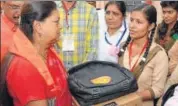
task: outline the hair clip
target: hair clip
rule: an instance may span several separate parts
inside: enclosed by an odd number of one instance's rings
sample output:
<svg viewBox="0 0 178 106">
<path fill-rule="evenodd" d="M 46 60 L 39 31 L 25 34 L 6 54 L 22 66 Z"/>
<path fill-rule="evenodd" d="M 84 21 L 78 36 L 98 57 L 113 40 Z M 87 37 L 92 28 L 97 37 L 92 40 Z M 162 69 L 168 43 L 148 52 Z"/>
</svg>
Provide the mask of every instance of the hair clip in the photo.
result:
<svg viewBox="0 0 178 106">
<path fill-rule="evenodd" d="M 144 57 L 143 56 L 141 60 L 144 62 L 146 61 L 146 58 Z"/>
<path fill-rule="evenodd" d="M 124 49 L 123 48 L 119 51 L 124 52 Z"/>
</svg>

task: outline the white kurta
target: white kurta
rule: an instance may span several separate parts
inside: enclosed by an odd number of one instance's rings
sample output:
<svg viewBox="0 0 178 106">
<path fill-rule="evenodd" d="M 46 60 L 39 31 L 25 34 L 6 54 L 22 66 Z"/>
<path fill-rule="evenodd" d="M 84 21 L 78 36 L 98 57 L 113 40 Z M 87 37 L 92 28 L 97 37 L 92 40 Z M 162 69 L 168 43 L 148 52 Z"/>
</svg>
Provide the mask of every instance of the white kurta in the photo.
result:
<svg viewBox="0 0 178 106">
<path fill-rule="evenodd" d="M 116 46 L 116 45 L 124 32 L 125 28 L 124 26 L 124 22 L 123 20 L 121 28 L 116 31 L 115 34 L 114 33 L 111 37 L 107 31 L 107 28 L 103 29 L 105 28 L 100 28 L 99 45 L 98 56 L 98 60 L 103 61 L 107 61 L 117 63 L 118 61 L 118 57 L 116 56 L 114 56 L 109 53 L 110 49 L 110 47 L 111 45 L 107 43 L 106 39 L 106 37 L 109 42 L 110 43 L 115 46 Z M 119 49 L 119 47 L 121 43 L 126 41 L 129 35 L 129 31 L 127 21 L 126 23 L 126 27 L 127 29 L 123 37 L 117 46 Z"/>
</svg>

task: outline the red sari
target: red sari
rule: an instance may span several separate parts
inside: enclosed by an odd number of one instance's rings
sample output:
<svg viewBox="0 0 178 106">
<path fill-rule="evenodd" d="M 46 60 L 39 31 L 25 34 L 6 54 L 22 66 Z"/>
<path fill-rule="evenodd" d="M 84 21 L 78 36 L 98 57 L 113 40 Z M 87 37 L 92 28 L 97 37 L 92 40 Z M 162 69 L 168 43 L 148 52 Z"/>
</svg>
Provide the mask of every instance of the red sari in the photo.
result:
<svg viewBox="0 0 178 106">
<path fill-rule="evenodd" d="M 58 105 L 56 106 L 71 106 L 72 99 L 69 91 L 68 84 L 66 80 L 67 79 L 67 75 L 63 64 L 62 63 L 58 58 L 56 54 L 50 49 L 48 52 L 48 59 L 47 64 L 52 76 L 54 76 L 54 80 L 55 78 L 54 83 L 55 81 L 56 85 L 60 85 L 59 88 L 61 90 L 60 93 L 57 98 L 57 103 Z M 59 71 L 60 70 L 62 71 Z"/>
<path fill-rule="evenodd" d="M 16 34 L 19 36 L 13 36 L 13 41 L 14 43 L 10 47 L 9 51 L 15 55 L 9 67 L 9 68 L 6 79 L 7 79 L 7 85 L 9 92 L 13 99 L 14 105 L 15 106 L 23 106 L 27 104 L 32 101 L 39 100 L 43 100 L 45 99 L 49 101 L 53 101 L 55 105 L 56 106 L 71 106 L 72 104 L 72 100 L 71 95 L 68 88 L 67 79 L 67 75 L 63 64 L 57 56 L 54 50 L 50 48 L 49 49 L 47 55 L 47 62 L 46 64 L 31 43 L 24 35 L 19 29 Z"/>
<path fill-rule="evenodd" d="M 10 46 L 12 44 L 12 40 L 13 36 L 17 29 L 17 26 L 12 23 L 6 16 L 5 14 L 1 14 L 1 62 L 4 57 L 4 56 L 8 51 L 9 44 Z"/>
</svg>

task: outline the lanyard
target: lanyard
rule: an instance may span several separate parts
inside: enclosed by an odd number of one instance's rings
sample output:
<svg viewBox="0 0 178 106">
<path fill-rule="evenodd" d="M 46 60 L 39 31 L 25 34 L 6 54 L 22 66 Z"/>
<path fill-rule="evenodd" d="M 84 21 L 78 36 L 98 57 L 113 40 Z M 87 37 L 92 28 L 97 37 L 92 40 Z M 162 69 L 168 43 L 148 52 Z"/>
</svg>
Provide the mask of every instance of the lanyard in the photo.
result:
<svg viewBox="0 0 178 106">
<path fill-rule="evenodd" d="M 121 41 L 127 30 L 126 25 L 125 19 L 124 21 L 124 27 L 125 29 L 117 43 L 116 46 L 117 47 Z M 106 31 L 105 33 L 105 41 L 110 45 L 112 45 L 112 43 L 110 43 L 106 36 Z"/>
<path fill-rule="evenodd" d="M 139 55 L 139 56 L 133 66 L 134 67 L 131 67 L 131 63 L 132 59 L 131 61 L 132 52 L 132 48 L 133 42 L 131 42 L 129 50 L 129 61 L 130 71 L 133 72 L 135 70 L 133 70 L 138 62 L 139 59 L 141 55 L 144 51 L 146 48 L 148 44 L 148 40 L 147 40 L 144 45 Z"/>
</svg>

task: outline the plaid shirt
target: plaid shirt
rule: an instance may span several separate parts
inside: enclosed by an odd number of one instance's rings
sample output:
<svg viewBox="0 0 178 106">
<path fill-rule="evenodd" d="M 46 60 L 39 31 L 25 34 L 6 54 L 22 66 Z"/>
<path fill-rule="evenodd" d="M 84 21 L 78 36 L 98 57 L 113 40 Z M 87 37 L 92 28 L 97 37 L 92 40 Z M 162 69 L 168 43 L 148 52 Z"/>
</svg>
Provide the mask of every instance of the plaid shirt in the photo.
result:
<svg viewBox="0 0 178 106">
<path fill-rule="evenodd" d="M 55 47 L 57 51 L 64 63 L 66 68 L 68 69 L 83 62 L 91 60 L 96 60 L 97 56 L 98 40 L 99 35 L 98 22 L 98 15 L 96 9 L 84 1 L 77 1 L 73 8 L 71 8 L 67 14 L 65 11 L 65 10 L 63 7 L 62 2 L 58 1 L 57 4 L 60 14 L 60 24 L 62 25 L 61 36 L 66 36 L 66 34 L 73 35 L 74 35 L 74 42 L 75 50 L 73 51 L 62 51 L 62 39 L 60 39 Z M 66 14 L 68 15 L 68 21 L 66 18 Z"/>
</svg>

